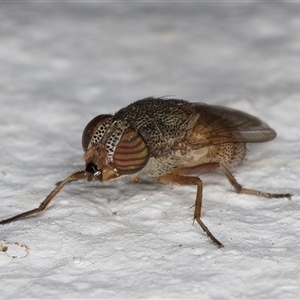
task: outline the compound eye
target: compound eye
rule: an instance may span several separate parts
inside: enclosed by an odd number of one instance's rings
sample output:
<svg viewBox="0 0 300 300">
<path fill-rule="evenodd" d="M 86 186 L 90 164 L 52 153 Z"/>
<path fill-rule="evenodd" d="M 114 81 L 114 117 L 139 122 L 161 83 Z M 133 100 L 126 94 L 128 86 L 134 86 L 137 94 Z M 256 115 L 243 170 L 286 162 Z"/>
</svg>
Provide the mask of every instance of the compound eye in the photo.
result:
<svg viewBox="0 0 300 300">
<path fill-rule="evenodd" d="M 82 146 L 84 151 L 86 151 L 87 150 L 92 139 L 94 139 L 93 144 L 100 142 L 107 129 L 111 123 L 112 119 L 112 115 L 99 115 L 93 119 L 88 123 L 83 132 L 82 137 Z"/>
<path fill-rule="evenodd" d="M 136 173 L 142 169 L 147 163 L 149 159 L 149 150 L 145 142 L 141 136 L 136 131 L 131 128 L 127 128 L 124 132 L 121 137 L 119 143 L 118 143 L 114 153 L 114 161 L 116 169 L 118 170 L 120 174 L 132 174 Z"/>
</svg>

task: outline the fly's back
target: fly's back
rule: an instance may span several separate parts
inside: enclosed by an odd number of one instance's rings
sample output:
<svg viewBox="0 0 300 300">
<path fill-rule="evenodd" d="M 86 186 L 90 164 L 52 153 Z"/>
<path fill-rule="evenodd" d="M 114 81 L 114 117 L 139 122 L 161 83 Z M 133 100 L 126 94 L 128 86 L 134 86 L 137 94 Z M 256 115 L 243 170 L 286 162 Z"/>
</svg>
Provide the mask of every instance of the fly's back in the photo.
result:
<svg viewBox="0 0 300 300">
<path fill-rule="evenodd" d="M 156 157 L 169 150 L 176 140 L 178 140 L 185 135 L 187 129 L 187 125 L 194 111 L 193 106 L 185 101 L 174 99 L 163 100 L 163 99 L 147 98 L 135 102 L 117 112 L 114 116 L 115 119 L 126 121 L 130 127 L 140 134 L 147 144 L 151 156 Z"/>
</svg>

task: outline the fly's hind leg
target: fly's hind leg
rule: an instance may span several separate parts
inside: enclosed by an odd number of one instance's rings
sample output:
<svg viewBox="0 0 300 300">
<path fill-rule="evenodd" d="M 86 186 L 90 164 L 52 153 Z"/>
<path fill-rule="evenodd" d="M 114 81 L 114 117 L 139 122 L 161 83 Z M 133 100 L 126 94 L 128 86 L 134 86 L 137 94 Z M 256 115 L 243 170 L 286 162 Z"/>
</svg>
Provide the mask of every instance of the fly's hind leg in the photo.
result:
<svg viewBox="0 0 300 300">
<path fill-rule="evenodd" d="M 268 198 L 286 198 L 291 201 L 291 197 L 294 195 L 289 193 L 281 194 L 269 193 L 267 192 L 244 188 L 239 184 L 233 175 L 224 165 L 220 164 L 220 168 L 223 172 L 224 173 L 228 180 L 236 191 L 237 193 L 241 193 L 259 196 L 262 196 Z"/>
<path fill-rule="evenodd" d="M 156 179 L 164 183 L 170 183 L 182 185 L 196 185 L 197 187 L 197 194 L 195 204 L 194 218 L 198 223 L 207 235 L 216 245 L 219 248 L 223 247 L 222 243 L 217 240 L 200 218 L 201 214 L 202 198 L 202 193 L 203 187 L 202 182 L 198 177 L 186 176 L 181 175 L 174 173 L 169 173 L 171 174 L 166 174 L 159 177 Z"/>
</svg>

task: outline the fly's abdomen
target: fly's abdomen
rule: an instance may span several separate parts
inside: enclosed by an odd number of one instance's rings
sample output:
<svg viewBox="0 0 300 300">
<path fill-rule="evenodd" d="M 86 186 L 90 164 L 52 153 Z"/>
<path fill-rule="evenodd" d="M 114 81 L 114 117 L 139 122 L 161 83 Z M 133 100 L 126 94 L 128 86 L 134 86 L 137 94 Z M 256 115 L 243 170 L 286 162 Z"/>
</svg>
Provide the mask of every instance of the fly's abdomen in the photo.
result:
<svg viewBox="0 0 300 300">
<path fill-rule="evenodd" d="M 210 149 L 209 154 L 209 158 L 210 158 L 212 162 L 219 162 L 226 166 L 233 166 L 238 164 L 244 159 L 246 152 L 246 148 L 245 143 L 225 143 L 223 144 L 209 147 Z"/>
</svg>

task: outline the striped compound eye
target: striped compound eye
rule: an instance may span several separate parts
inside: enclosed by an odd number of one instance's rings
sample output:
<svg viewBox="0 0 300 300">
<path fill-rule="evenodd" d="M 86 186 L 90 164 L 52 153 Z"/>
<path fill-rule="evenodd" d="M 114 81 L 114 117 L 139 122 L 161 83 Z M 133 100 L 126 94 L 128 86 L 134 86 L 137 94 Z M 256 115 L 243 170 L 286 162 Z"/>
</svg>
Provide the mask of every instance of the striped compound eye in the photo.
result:
<svg viewBox="0 0 300 300">
<path fill-rule="evenodd" d="M 115 149 L 114 154 L 114 163 L 117 170 L 122 174 L 133 174 L 139 171 L 144 168 L 148 161 L 149 157 L 149 150 L 147 146 L 141 136 L 134 130 L 128 127 L 123 133 Z"/>
</svg>

